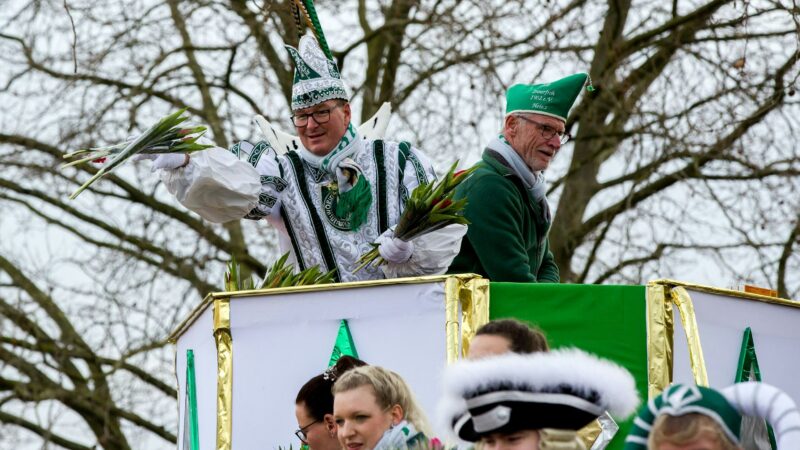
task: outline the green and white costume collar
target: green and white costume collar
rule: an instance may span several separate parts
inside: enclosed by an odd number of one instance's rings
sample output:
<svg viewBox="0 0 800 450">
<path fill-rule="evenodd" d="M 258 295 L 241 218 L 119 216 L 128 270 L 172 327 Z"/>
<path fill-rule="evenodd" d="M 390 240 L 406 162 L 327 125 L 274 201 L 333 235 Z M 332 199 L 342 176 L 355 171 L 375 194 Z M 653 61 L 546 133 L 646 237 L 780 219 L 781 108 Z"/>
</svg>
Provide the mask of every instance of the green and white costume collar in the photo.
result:
<svg viewBox="0 0 800 450">
<path fill-rule="evenodd" d="M 336 197 L 334 212 L 337 218 L 349 223 L 352 231 L 359 229 L 366 219 L 373 202 L 371 185 L 363 173 L 362 169 L 354 160 L 356 154 L 362 148 L 361 139 L 352 123 L 350 123 L 338 144 L 326 156 L 316 156 L 301 146 L 298 151 L 300 155 L 307 163 L 316 168 L 334 176 L 338 183 L 330 185 L 335 192 Z"/>
<path fill-rule="evenodd" d="M 653 424 L 660 415 L 680 416 L 693 413 L 705 415 L 715 421 L 734 444 L 740 445 L 742 415 L 761 417 L 773 426 L 779 450 L 800 449 L 800 415 L 794 402 L 788 395 L 776 387 L 758 382 L 737 383 L 721 391 L 694 385 L 674 385 L 667 388 L 659 395 L 653 398 L 641 409 L 625 442 L 624 450 L 647 450 L 647 443 Z"/>
<path fill-rule="evenodd" d="M 293 111 L 310 107 L 331 99 L 349 99 L 345 86 L 341 78 L 336 62 L 328 58 L 320 47 L 316 39 L 309 35 L 301 37 L 297 50 L 289 45 L 285 46 L 295 64 L 295 75 L 293 81 L 291 107 Z"/>
</svg>

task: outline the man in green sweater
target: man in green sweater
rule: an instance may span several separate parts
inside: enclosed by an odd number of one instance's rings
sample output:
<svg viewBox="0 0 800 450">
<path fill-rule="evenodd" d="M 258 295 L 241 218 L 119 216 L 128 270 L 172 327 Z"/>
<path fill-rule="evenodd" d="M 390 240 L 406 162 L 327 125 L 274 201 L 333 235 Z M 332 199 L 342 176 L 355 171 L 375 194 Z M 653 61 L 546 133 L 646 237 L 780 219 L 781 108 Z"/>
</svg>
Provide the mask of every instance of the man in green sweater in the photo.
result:
<svg viewBox="0 0 800 450">
<path fill-rule="evenodd" d="M 506 114 L 502 133 L 488 144 L 474 174 L 457 188 L 457 197 L 469 199 L 464 213 L 470 223 L 466 237 L 462 242 L 460 252 L 449 268 L 450 273 L 477 273 L 494 281 L 559 283 L 559 272 L 549 248 L 548 235 L 551 223 L 551 213 L 547 202 L 544 172 L 562 145 L 568 141 L 569 135 L 565 133 L 565 123 L 569 110 L 589 78 L 587 74 L 579 73 L 547 84 L 529 85 L 517 84 L 508 89 Z"/>
</svg>

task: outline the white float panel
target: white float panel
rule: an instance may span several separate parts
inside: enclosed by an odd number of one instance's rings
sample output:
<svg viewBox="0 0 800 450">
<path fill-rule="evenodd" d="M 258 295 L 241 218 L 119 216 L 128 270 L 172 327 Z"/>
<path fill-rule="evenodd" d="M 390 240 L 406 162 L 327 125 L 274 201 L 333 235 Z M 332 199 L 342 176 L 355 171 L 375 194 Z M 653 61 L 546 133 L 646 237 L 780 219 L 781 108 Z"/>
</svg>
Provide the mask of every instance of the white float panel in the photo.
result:
<svg viewBox="0 0 800 450">
<path fill-rule="evenodd" d="M 298 390 L 308 379 L 325 371 L 333 349 L 341 320 L 347 319 L 359 357 L 372 365 L 382 366 L 399 373 L 408 382 L 428 416 L 432 419 L 436 402 L 440 395 L 440 374 L 446 363 L 445 306 L 444 280 L 422 284 L 402 284 L 352 288 L 336 290 L 232 298 L 230 302 L 230 320 L 233 343 L 233 449 L 298 447 L 299 443 L 293 432 L 298 427 L 294 414 L 294 403 Z"/>
<path fill-rule="evenodd" d="M 178 404 L 180 420 L 178 426 L 178 450 L 187 450 L 183 446 L 185 409 L 186 401 L 186 374 L 187 350 L 192 349 L 194 354 L 198 420 L 199 441 L 201 450 L 210 450 L 216 447 L 217 360 L 216 346 L 213 335 L 213 307 L 207 307 L 190 328 L 186 330 L 177 342 L 176 349 L 176 375 L 178 382 Z"/>
<path fill-rule="evenodd" d="M 796 401 L 800 401 L 800 383 L 796 382 L 800 369 L 800 304 L 796 307 L 770 303 L 750 299 L 700 291 L 687 288 L 694 307 L 709 383 L 712 387 L 722 388 L 733 384 L 736 376 L 745 328 L 751 327 L 757 357 L 763 381 L 783 389 Z M 674 382 L 694 383 L 685 333 L 676 307 L 674 307 L 674 363 L 673 378 Z"/>
</svg>

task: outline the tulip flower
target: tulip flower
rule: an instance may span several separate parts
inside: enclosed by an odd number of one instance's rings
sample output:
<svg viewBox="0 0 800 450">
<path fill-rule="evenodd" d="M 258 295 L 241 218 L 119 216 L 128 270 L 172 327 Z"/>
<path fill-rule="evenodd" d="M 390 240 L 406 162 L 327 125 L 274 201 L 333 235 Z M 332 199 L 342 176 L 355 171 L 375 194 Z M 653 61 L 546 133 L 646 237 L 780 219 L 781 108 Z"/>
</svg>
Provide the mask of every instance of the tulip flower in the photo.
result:
<svg viewBox="0 0 800 450">
<path fill-rule="evenodd" d="M 98 164 L 104 164 L 91 178 L 76 190 L 69 198 L 73 199 L 98 179 L 110 173 L 133 156 L 140 154 L 189 153 L 199 151 L 210 147 L 212 145 L 198 144 L 197 141 L 207 129 L 202 126 L 183 128 L 178 126 L 189 117 L 182 117 L 186 107 L 161 119 L 139 136 L 121 143 L 107 146 L 79 150 L 64 155 L 64 159 L 79 158 L 63 165 L 61 169 L 90 162 Z"/>
<path fill-rule="evenodd" d="M 405 208 L 394 230 L 394 237 L 407 241 L 426 233 L 437 230 L 451 224 L 469 224 L 468 220 L 463 217 L 463 210 L 467 203 L 466 199 L 454 200 L 455 188 L 471 175 L 476 167 L 455 172 L 457 161 L 451 167 L 446 174 L 439 182 L 422 184 L 416 188 L 406 202 Z M 358 261 L 359 265 L 355 270 L 356 272 L 371 264 L 378 266 L 387 263 L 378 252 L 378 244 L 372 243 L 372 249 L 360 257 Z"/>
</svg>

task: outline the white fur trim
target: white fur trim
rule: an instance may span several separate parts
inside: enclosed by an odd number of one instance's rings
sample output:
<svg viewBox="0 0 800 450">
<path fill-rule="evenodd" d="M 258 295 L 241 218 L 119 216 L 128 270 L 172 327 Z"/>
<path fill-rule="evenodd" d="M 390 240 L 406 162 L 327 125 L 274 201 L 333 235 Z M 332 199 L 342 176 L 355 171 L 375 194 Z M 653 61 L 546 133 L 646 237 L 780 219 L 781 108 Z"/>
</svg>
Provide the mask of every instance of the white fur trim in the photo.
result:
<svg viewBox="0 0 800 450">
<path fill-rule="evenodd" d="M 614 417 L 625 418 L 635 411 L 639 403 L 639 398 L 633 377 L 627 370 L 607 360 L 601 359 L 584 351 L 572 348 L 525 355 L 511 353 L 478 360 L 465 360 L 457 362 L 448 368 L 444 375 L 444 389 L 448 397 L 463 397 L 479 391 L 490 391 L 495 387 L 503 386 L 506 391 L 509 387 L 519 390 L 533 392 L 552 389 L 556 389 L 561 385 L 569 385 L 578 393 L 587 394 L 593 390 L 600 396 L 596 406 L 609 411 Z"/>
<path fill-rule="evenodd" d="M 467 442 L 459 439 L 453 428 L 460 429 L 460 427 L 454 427 L 453 421 L 458 421 L 462 422 L 469 418 L 467 404 L 465 400 L 459 396 L 449 396 L 445 395 L 438 402 L 436 410 L 437 429 L 446 430 L 446 434 L 445 439 L 449 442 L 457 442 L 461 444 L 468 444 Z"/>
</svg>

